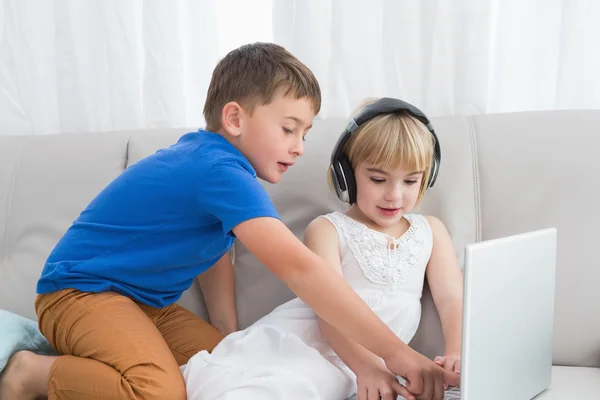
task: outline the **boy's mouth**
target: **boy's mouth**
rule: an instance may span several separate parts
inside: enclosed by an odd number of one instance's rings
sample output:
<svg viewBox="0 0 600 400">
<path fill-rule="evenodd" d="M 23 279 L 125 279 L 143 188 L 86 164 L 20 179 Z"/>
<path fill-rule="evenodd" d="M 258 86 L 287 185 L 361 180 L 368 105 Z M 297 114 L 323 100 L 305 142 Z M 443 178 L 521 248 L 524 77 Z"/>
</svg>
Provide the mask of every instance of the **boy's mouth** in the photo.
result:
<svg viewBox="0 0 600 400">
<path fill-rule="evenodd" d="M 278 162 L 278 164 L 280 168 L 283 172 L 287 171 L 288 168 L 294 165 L 294 163 L 292 162 Z"/>
</svg>

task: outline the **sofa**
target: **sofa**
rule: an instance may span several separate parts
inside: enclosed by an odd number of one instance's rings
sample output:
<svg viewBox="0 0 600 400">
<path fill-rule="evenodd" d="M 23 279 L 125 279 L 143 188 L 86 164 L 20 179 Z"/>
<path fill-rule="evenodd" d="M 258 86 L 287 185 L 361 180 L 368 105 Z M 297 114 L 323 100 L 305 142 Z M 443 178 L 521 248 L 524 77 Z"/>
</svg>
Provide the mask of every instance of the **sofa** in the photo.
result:
<svg viewBox="0 0 600 400">
<path fill-rule="evenodd" d="M 558 241 L 552 386 L 538 398 L 545 400 L 597 398 L 600 394 L 600 268 L 598 252 L 600 235 L 600 168 L 596 161 L 600 140 L 594 132 L 600 129 L 600 110 L 528 112 L 433 118 L 432 122 L 441 142 L 442 154 L 441 170 L 436 184 L 420 207 L 420 212 L 437 216 L 445 223 L 452 237 L 459 263 L 463 265 L 464 247 L 470 243 L 552 226 L 558 229 Z M 52 248 L 79 213 L 99 191 L 126 168 L 146 156 L 177 141 L 182 134 L 196 128 L 43 135 L 0 135 L 0 308 L 34 320 L 35 285 L 45 260 Z M 330 152 L 347 121 L 340 119 L 317 119 L 307 138 L 304 154 L 277 185 L 263 183 L 286 224 L 300 239 L 307 224 L 318 215 L 345 207 L 327 187 L 326 176 Z M 234 245 L 239 323 L 242 329 L 293 296 L 289 289 L 265 269 L 239 242 Z M 429 292 L 425 286 L 422 322 L 411 346 L 429 357 L 443 353 L 443 344 L 440 323 Z M 198 285 L 194 284 L 178 302 L 205 319 L 207 314 Z M 497 390 L 513 382 L 498 382 Z"/>
</svg>

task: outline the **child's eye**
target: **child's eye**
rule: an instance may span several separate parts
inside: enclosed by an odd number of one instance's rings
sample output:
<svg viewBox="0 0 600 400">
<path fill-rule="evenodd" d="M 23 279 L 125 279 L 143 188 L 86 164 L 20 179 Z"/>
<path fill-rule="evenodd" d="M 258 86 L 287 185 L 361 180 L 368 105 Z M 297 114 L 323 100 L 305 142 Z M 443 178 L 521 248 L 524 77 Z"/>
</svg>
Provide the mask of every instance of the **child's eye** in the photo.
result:
<svg viewBox="0 0 600 400">
<path fill-rule="evenodd" d="M 371 177 L 373 178 L 370 178 L 372 182 L 377 183 L 381 183 L 385 182 L 385 179 L 377 178 Z"/>
<path fill-rule="evenodd" d="M 406 180 L 405 183 L 409 185 L 412 185 L 418 182 L 418 180 Z"/>
<path fill-rule="evenodd" d="M 289 134 L 293 134 L 293 131 L 291 129 L 287 128 L 284 127 L 283 129 L 285 133 Z"/>
</svg>

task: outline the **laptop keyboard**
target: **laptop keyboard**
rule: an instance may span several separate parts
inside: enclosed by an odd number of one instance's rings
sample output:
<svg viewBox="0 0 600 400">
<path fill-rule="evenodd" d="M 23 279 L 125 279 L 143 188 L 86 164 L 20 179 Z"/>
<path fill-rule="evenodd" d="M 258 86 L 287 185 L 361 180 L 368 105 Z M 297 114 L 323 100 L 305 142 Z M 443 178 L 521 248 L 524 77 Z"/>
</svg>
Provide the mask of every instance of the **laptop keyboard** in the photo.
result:
<svg viewBox="0 0 600 400">
<path fill-rule="evenodd" d="M 445 395 L 444 400 L 460 400 L 461 398 L 460 392 L 460 388 L 454 387 L 445 391 Z M 405 400 L 405 398 L 401 396 L 398 396 L 398 400 L 403 399 L 401 400 Z"/>
<path fill-rule="evenodd" d="M 456 387 L 452 387 L 445 392 L 445 395 L 444 400 L 460 400 L 461 396 L 460 395 L 460 389 Z"/>
</svg>

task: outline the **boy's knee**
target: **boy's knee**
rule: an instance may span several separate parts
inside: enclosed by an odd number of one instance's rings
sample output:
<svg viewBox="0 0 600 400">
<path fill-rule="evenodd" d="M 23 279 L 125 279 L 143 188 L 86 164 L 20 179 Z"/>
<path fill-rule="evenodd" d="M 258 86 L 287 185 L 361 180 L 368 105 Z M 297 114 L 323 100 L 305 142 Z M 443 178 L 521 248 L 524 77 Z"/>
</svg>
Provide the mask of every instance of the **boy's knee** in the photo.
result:
<svg viewBox="0 0 600 400">
<path fill-rule="evenodd" d="M 160 379 L 153 380 L 150 384 L 136 399 L 141 400 L 163 400 L 167 399 L 172 400 L 186 400 L 187 398 L 185 383 L 182 376 L 168 377 L 164 376 Z"/>
<path fill-rule="evenodd" d="M 183 376 L 177 367 L 165 368 L 158 365 L 152 365 L 149 369 L 147 365 L 143 367 L 137 368 L 133 368 L 123 375 L 123 382 L 125 380 L 133 393 L 136 400 L 185 400 L 187 399 L 185 382 Z"/>
</svg>

